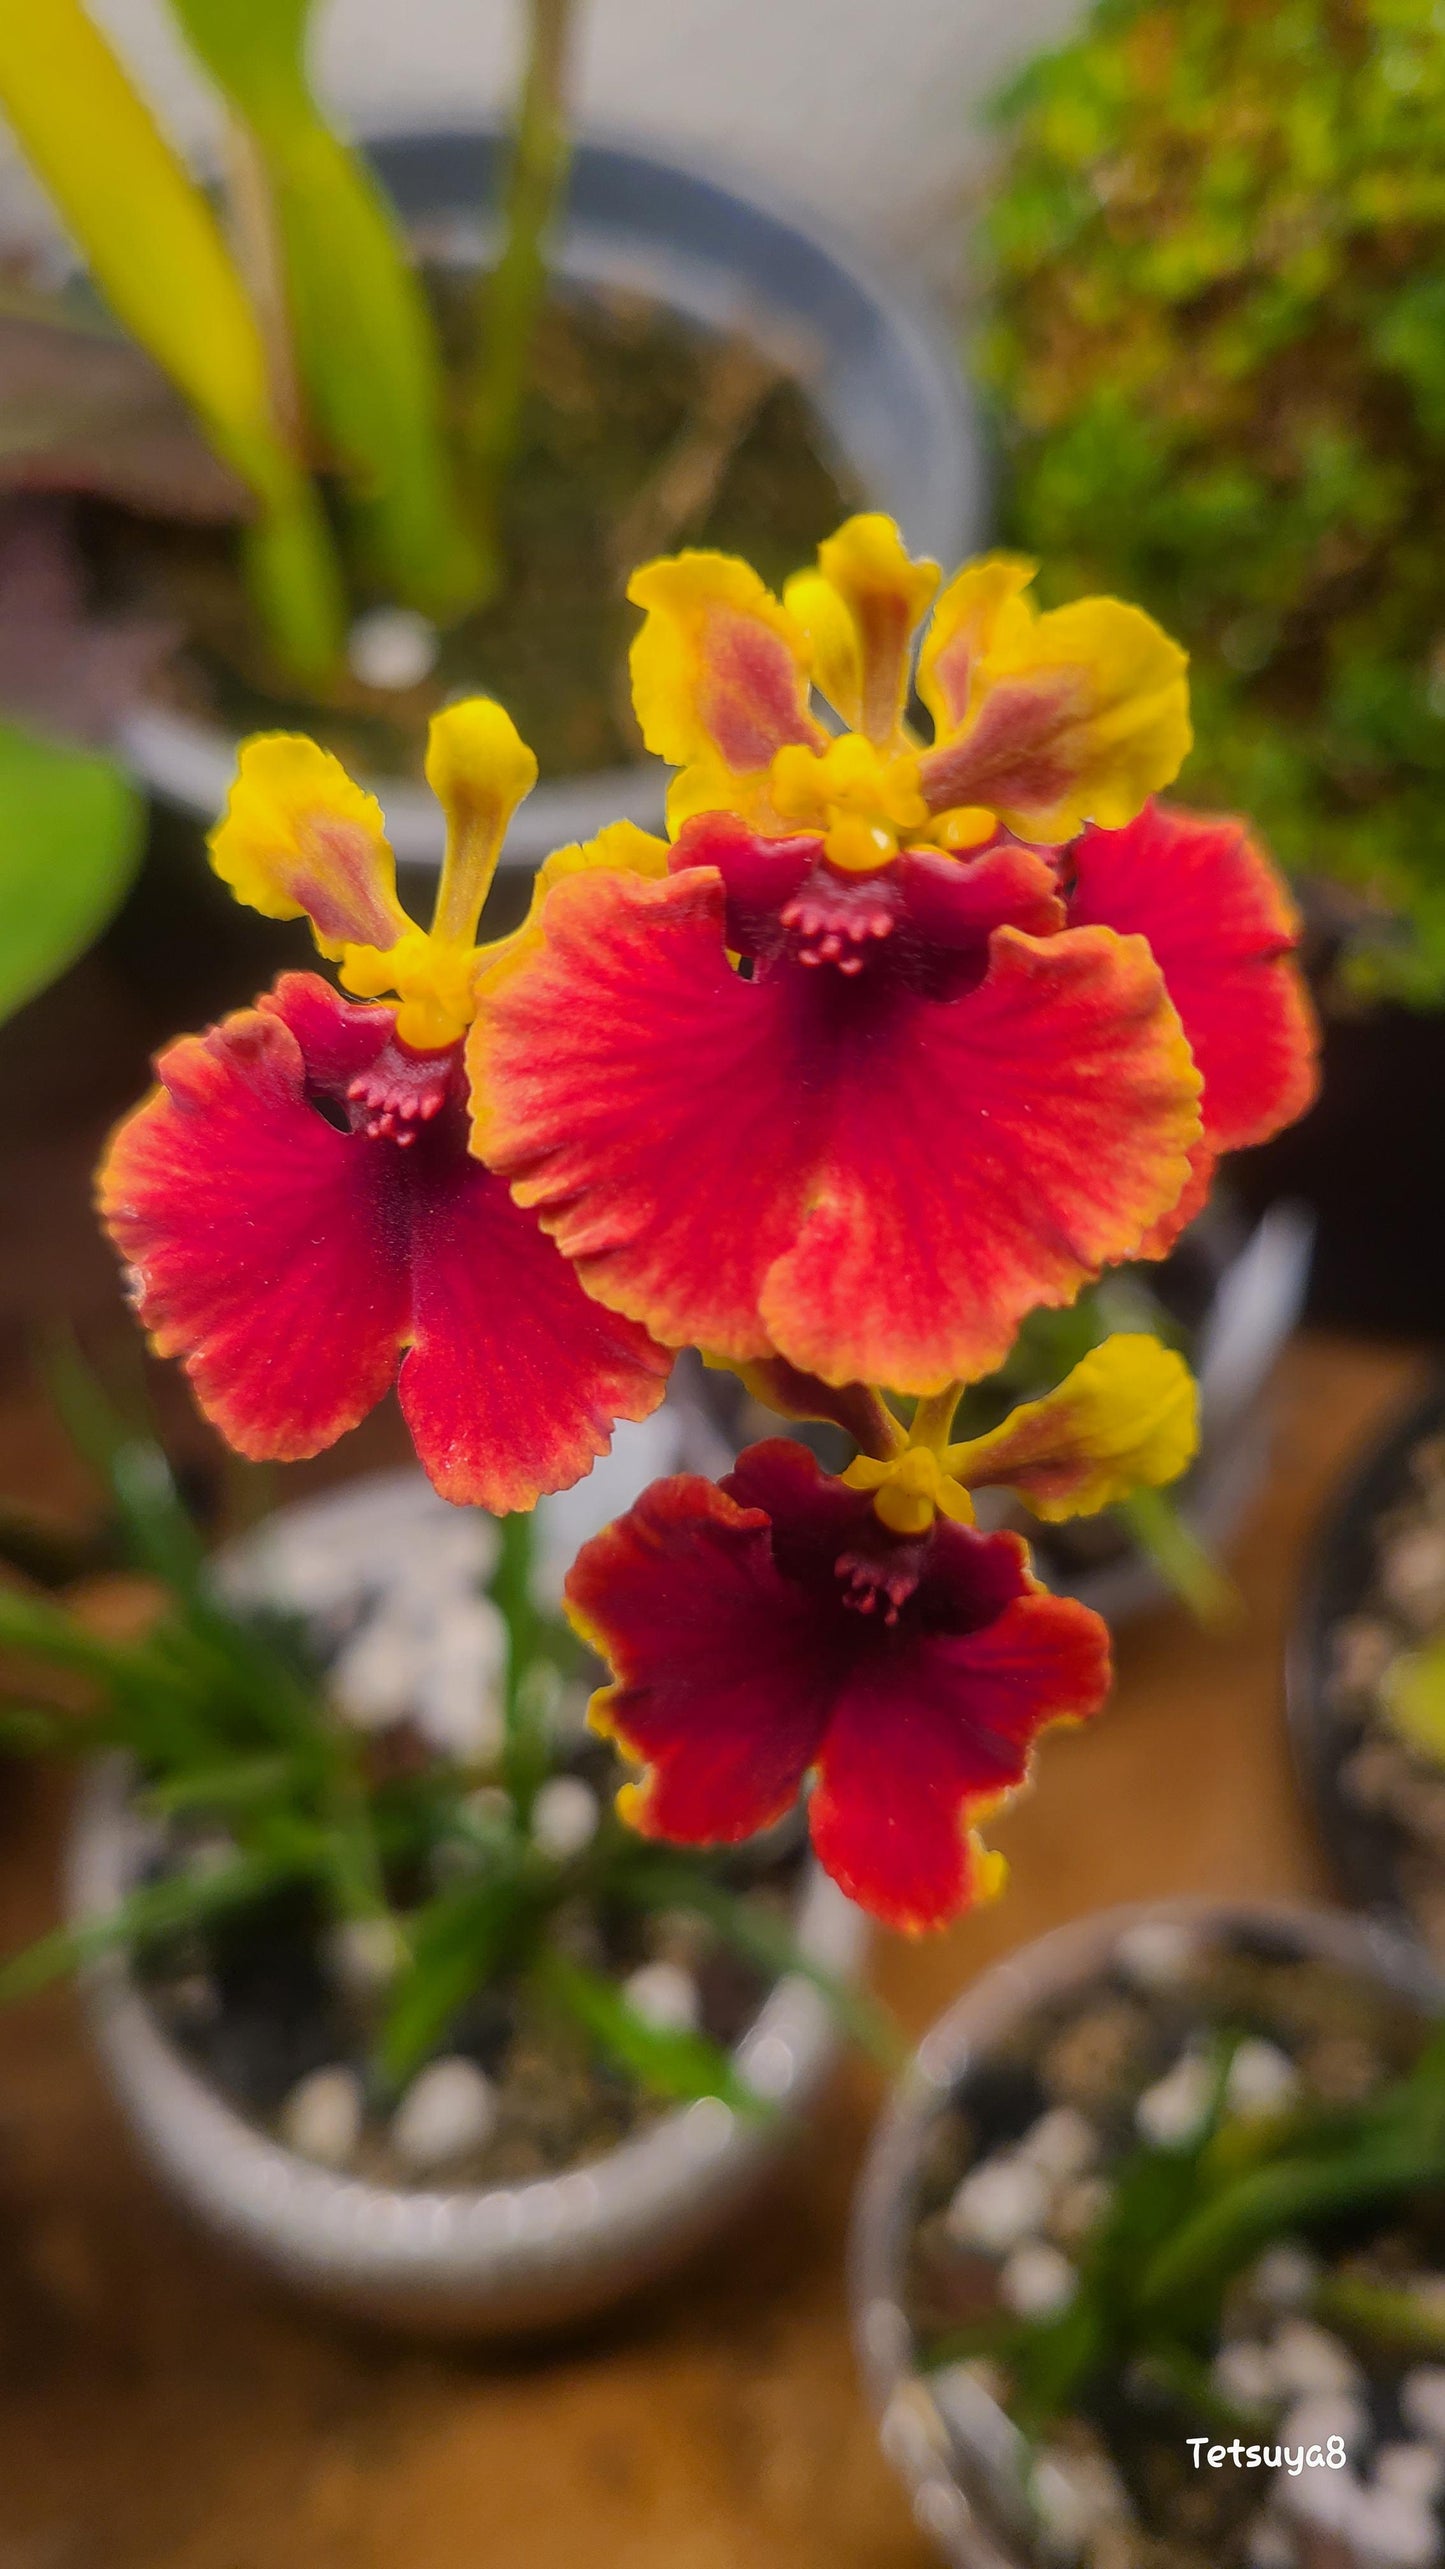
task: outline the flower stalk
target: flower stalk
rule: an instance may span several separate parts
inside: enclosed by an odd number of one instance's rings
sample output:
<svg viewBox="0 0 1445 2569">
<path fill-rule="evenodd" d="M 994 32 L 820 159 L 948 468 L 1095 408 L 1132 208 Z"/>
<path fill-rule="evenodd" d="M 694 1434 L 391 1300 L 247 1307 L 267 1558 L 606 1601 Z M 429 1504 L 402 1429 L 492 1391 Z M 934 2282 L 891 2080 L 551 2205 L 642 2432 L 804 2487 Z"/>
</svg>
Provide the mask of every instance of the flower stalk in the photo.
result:
<svg viewBox="0 0 1445 2569">
<path fill-rule="evenodd" d="M 502 577 L 498 512 L 502 484 L 517 448 L 531 349 L 548 285 L 548 245 L 561 211 L 571 157 L 567 100 L 577 0 L 527 0 L 527 58 L 505 186 L 503 244 L 499 258 L 479 288 L 477 360 L 464 415 L 464 435 L 476 479 L 473 496 L 476 531 L 482 554 L 482 594 L 493 595 Z"/>
</svg>

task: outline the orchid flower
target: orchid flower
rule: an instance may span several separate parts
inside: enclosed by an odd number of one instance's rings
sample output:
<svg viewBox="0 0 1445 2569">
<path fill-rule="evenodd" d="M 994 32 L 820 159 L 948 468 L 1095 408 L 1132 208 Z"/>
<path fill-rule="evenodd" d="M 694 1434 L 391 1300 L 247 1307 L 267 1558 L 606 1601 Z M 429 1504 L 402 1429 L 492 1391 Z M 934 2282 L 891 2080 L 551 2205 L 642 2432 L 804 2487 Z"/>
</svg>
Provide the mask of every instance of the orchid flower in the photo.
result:
<svg viewBox="0 0 1445 2569">
<path fill-rule="evenodd" d="M 1030 566 L 997 556 L 965 567 L 936 597 L 915 674 L 934 737 L 925 745 L 909 728 L 910 634 L 940 585 L 935 565 L 910 560 L 891 521 L 869 514 L 849 521 L 777 600 L 741 561 L 691 552 L 638 572 L 629 593 L 646 615 L 633 649 L 634 697 L 647 746 L 675 765 L 667 844 L 632 831 L 551 862 L 529 930 L 486 977 L 470 1041 L 476 1150 L 538 1214 L 593 1296 L 670 1344 L 698 1343 L 739 1366 L 774 1357 L 836 1386 L 860 1380 L 930 1397 L 999 1365 L 1030 1310 L 1069 1302 L 1107 1263 L 1163 1251 L 1202 1199 L 1218 1152 L 1263 1138 L 1303 1110 L 1314 1090 L 1314 1025 L 1292 957 L 1296 922 L 1279 880 L 1236 823 L 1200 821 L 1153 805 L 1190 746 L 1184 656 L 1145 614 L 1107 598 L 1037 614 L 1029 600 Z M 825 726 L 819 696 L 847 728 Z"/>
<path fill-rule="evenodd" d="M 1137 1487 L 1174 1479 L 1197 1444 L 1196 1390 L 1182 1359 L 1147 1336 L 1117 1335 L 1089 1353 L 1057 1389 L 973 1441 L 951 1441 L 953 1398 L 920 1404 L 906 1431 L 877 1400 L 855 1390 L 849 1415 L 871 1444 L 841 1477 L 825 1473 L 801 1444 L 779 1438 L 750 1447 L 719 1484 L 686 1474 L 654 1483 L 627 1514 L 584 1546 L 566 1584 L 569 1616 L 614 1672 L 591 1704 L 592 1723 L 645 1769 L 620 1797 L 622 1815 L 645 1834 L 695 1844 L 738 1841 L 780 1819 L 813 1772 L 808 1821 L 816 1854 L 846 1892 L 890 1926 L 931 1929 L 1000 1886 L 1002 1861 L 984 1849 L 977 1828 L 1027 1778 L 1033 1742 L 1047 1724 L 1084 1719 L 1101 1707 L 1111 1679 L 1107 1629 L 1094 1611 L 1039 1586 L 1019 1536 L 976 1529 L 971 1491 L 1006 1484 L 1049 1521 L 1101 1508 Z"/>
<path fill-rule="evenodd" d="M 285 1461 L 313 1455 L 358 1423 L 394 1383 L 422 1465 L 446 1498 L 508 1512 L 579 1479 L 607 1447 L 615 1420 L 643 1418 L 661 1401 L 671 1360 L 640 1327 L 591 1300 L 537 1221 L 467 1149 L 468 1085 L 462 1052 L 484 955 L 477 927 L 511 812 L 535 780 L 536 764 L 499 705 L 476 699 L 447 709 L 432 723 L 426 773 L 446 812 L 449 836 L 430 930 L 420 929 L 401 908 L 380 807 L 329 755 L 302 737 L 266 735 L 246 743 L 227 809 L 211 840 L 212 863 L 240 900 L 278 920 L 305 916 L 349 998 L 315 974 L 288 972 L 253 1006 L 160 1054 L 157 1088 L 117 1129 L 100 1173 L 101 1214 L 131 1273 L 136 1307 L 158 1353 L 183 1358 L 203 1410 L 240 1453 Z"/>
</svg>

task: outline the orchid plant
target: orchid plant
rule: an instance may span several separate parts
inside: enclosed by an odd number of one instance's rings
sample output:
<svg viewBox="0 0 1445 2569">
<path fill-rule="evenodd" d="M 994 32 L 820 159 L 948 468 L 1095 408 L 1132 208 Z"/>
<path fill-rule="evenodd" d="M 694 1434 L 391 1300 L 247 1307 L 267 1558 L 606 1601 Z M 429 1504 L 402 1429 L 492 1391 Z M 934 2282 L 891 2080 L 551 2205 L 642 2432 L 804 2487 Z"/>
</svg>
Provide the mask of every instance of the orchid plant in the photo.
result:
<svg viewBox="0 0 1445 2569">
<path fill-rule="evenodd" d="M 513 130 L 499 262 L 479 287 L 472 353 L 460 376 L 461 436 L 452 439 L 440 340 L 407 241 L 364 160 L 337 136 L 316 101 L 306 64 L 314 0 L 170 0 L 177 31 L 218 93 L 226 117 L 222 218 L 193 179 L 84 0 L 47 0 L 44 9 L 0 11 L 0 108 L 113 315 L 179 393 L 231 484 L 242 516 L 241 570 L 282 676 L 317 689 L 333 678 L 344 652 L 350 582 L 445 621 L 492 593 L 498 583 L 497 494 L 516 444 L 529 348 L 546 281 L 546 248 L 569 166 L 565 97 L 572 0 L 529 0 L 525 73 Z M 13 429 L 22 450 L 36 433 L 22 396 Z"/>
<path fill-rule="evenodd" d="M 955 1434 L 964 1388 L 1000 1364 L 1030 1313 L 1066 1305 L 1118 1260 L 1162 1257 L 1204 1200 L 1220 1155 L 1278 1130 L 1314 1093 L 1315 1037 L 1287 894 L 1242 825 L 1160 805 L 1190 745 L 1184 656 L 1144 613 L 1108 598 L 1036 613 L 1027 563 L 990 556 L 945 582 L 873 514 L 851 518 L 778 598 L 738 559 L 688 552 L 635 574 L 634 701 L 648 747 L 674 767 L 666 841 L 622 822 L 547 859 L 522 926 L 488 942 L 482 914 L 506 825 L 536 768 L 501 706 L 476 699 L 436 717 L 427 766 L 449 833 L 430 927 L 402 910 L 379 806 L 308 740 L 275 734 L 248 742 L 211 854 L 235 896 L 274 918 L 306 917 L 339 982 L 288 972 L 250 1008 L 159 1056 L 157 1088 L 117 1130 L 100 1173 L 100 1205 L 154 1348 L 184 1361 L 203 1410 L 243 1455 L 291 1461 L 331 1445 L 395 1385 L 422 1465 L 448 1499 L 518 1513 L 585 1474 L 617 1422 L 655 1409 L 679 1347 L 733 1370 L 784 1420 L 830 1420 L 856 1450 L 837 1472 L 788 1434 L 751 1446 L 722 1479 L 664 1478 L 581 1551 L 566 1586 L 568 1615 L 611 1671 L 591 1717 L 641 1769 L 620 1810 L 642 1835 L 697 1846 L 745 1841 L 807 1794 L 813 1848 L 847 1893 L 894 1927 L 936 1928 L 999 1883 L 978 1827 L 1025 1779 L 1040 1730 L 1096 1712 L 1110 1684 L 1107 1630 L 1082 1603 L 1043 1591 L 1022 1538 L 975 1523 L 974 1492 L 1002 1484 L 1051 1523 L 1173 1480 L 1195 1447 L 1195 1391 L 1181 1358 L 1142 1333 L 1117 1333 L 987 1434 Z"/>
</svg>

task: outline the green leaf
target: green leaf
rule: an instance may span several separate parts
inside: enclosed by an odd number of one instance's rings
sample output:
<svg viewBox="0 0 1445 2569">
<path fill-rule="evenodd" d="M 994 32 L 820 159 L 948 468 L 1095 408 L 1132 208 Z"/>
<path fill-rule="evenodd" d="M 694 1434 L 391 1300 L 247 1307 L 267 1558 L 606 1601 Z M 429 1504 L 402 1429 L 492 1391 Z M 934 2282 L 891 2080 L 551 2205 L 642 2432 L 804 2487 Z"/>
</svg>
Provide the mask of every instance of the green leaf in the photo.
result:
<svg viewBox="0 0 1445 2569">
<path fill-rule="evenodd" d="M 769 2118 L 776 2109 L 746 2083 L 728 2052 L 699 2032 L 656 2028 L 634 2011 L 614 1982 L 550 1948 L 539 1957 L 534 1976 L 545 1997 L 566 2011 L 596 2043 L 645 2088 L 667 2097 L 687 2101 L 715 2095 L 741 2115 L 754 2120 Z"/>
<path fill-rule="evenodd" d="M 64 1335 L 52 1344 L 46 1369 L 49 1388 L 62 1421 L 76 1448 L 109 1489 L 131 1561 L 188 1599 L 198 1591 L 205 1555 L 197 1528 L 181 1499 L 166 1455 L 154 1437 L 139 1429 L 116 1409 L 100 1381 L 83 1360 L 72 1336 Z"/>
<path fill-rule="evenodd" d="M 297 1859 L 277 1851 L 244 1854 L 220 1870 L 193 1875 L 177 1875 L 135 1890 L 107 1915 L 51 1932 L 0 1966 L 0 2005 L 28 1996 L 107 1952 L 136 1945 L 189 1926 L 200 1919 L 246 1904 L 306 1868 Z"/>
<path fill-rule="evenodd" d="M 143 811 L 140 799 L 118 768 L 104 757 L 0 723 L 0 1021 L 9 1016 L 53 981 L 89 946 L 118 907 L 137 864 L 142 843 Z"/>
<path fill-rule="evenodd" d="M 262 508 L 244 548 L 276 645 L 297 675 L 323 675 L 339 653 L 343 607 L 328 534 L 315 492 L 277 427 L 262 334 L 215 218 L 110 45 L 78 0 L 48 0 L 36 8 L 0 5 L 0 105 L 115 315 L 189 399 L 217 451 L 255 491 Z"/>
<path fill-rule="evenodd" d="M 297 360 L 318 425 L 357 492 L 362 527 L 378 573 L 399 597 L 431 613 L 448 614 L 466 602 L 476 582 L 471 547 L 456 510 L 442 428 L 443 394 L 440 359 L 426 304 L 390 210 L 363 162 L 328 128 L 311 94 L 303 55 L 312 0 L 172 0 L 172 9 L 195 51 L 253 136 L 269 185 L 283 248 Z"/>
<path fill-rule="evenodd" d="M 444 2037 L 458 2012 L 521 1949 L 537 1914 L 525 1886 L 513 1870 L 505 1870 L 456 1885 L 440 1893 L 415 1914 L 408 1929 L 412 1960 L 395 1985 L 378 2045 L 378 2067 L 386 2083 L 398 2088 Z"/>
</svg>

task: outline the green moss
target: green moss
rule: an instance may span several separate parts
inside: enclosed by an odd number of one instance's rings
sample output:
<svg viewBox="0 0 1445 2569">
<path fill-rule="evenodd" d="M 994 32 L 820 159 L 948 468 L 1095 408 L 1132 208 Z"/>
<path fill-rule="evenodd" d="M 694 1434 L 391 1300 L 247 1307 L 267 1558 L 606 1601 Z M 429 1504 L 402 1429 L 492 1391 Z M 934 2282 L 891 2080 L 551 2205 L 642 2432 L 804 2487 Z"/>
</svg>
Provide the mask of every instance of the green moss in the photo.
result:
<svg viewBox="0 0 1445 2569">
<path fill-rule="evenodd" d="M 1005 161 L 986 225 L 989 299 L 980 352 L 1008 461 L 1008 539 L 1042 556 L 1052 599 L 1111 589 L 1147 603 L 1191 647 L 1198 743 L 1179 790 L 1199 803 L 1246 808 L 1289 867 L 1335 886 L 1354 983 L 1424 1004 L 1445 1004 L 1445 7 L 1437 0 L 1101 0 L 1082 38 L 1033 66 L 997 105 Z"/>
</svg>

